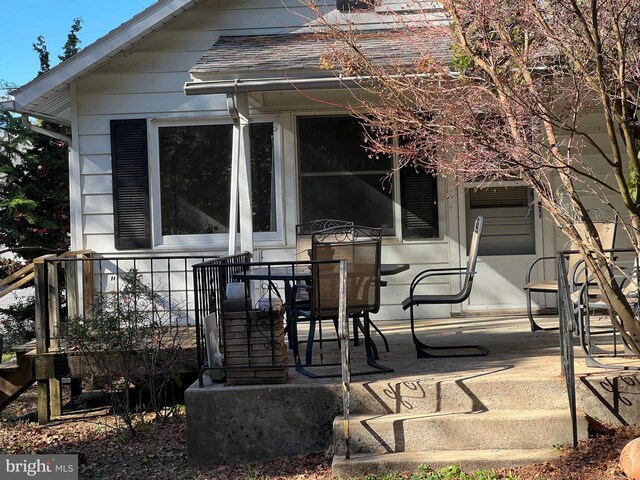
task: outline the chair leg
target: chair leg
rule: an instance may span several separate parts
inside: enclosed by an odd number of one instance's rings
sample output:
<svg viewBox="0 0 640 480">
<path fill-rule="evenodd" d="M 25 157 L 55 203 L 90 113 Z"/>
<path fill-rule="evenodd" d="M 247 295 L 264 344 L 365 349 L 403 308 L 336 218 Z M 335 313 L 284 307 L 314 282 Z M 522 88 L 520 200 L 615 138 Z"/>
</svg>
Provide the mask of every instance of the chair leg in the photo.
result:
<svg viewBox="0 0 640 480">
<path fill-rule="evenodd" d="M 306 364 L 309 365 L 312 363 L 312 355 L 313 345 L 315 334 L 316 320 L 312 318 L 309 321 L 309 330 L 307 339 L 306 352 Z"/>
<path fill-rule="evenodd" d="M 360 342 L 359 337 L 359 332 L 357 316 L 355 315 L 354 314 L 353 321 L 353 330 L 354 346 L 359 346 Z"/>
<path fill-rule="evenodd" d="M 388 343 L 386 337 L 376 325 L 374 322 L 370 321 L 370 324 L 377 333 L 382 339 L 384 343 L 386 351 L 386 353 L 390 351 Z"/>
<path fill-rule="evenodd" d="M 367 311 L 364 314 L 364 330 L 363 334 L 368 365 L 374 367 L 375 369 L 385 373 L 393 372 L 394 370 L 392 368 L 386 367 L 380 364 L 375 361 L 379 359 L 378 355 L 377 348 L 371 338 L 370 331 L 370 327 L 371 323 Z"/>
<path fill-rule="evenodd" d="M 556 327 L 542 327 L 534 320 L 532 310 L 532 303 L 531 290 L 525 288 L 526 302 L 527 310 L 527 314 L 530 324 L 530 328 L 531 332 L 542 331 L 549 331 L 558 330 L 560 326 Z"/>
<path fill-rule="evenodd" d="M 418 339 L 415 331 L 414 308 L 413 303 L 410 306 L 410 322 L 413 339 L 417 354 L 417 358 L 441 358 L 464 357 L 486 356 L 489 350 L 485 347 L 480 345 L 467 345 L 445 346 L 432 346 L 425 344 Z M 440 352 L 445 352 L 447 351 L 451 351 L 451 353 L 437 353 Z"/>
<path fill-rule="evenodd" d="M 368 319 L 367 313 L 364 313 L 364 319 L 362 322 L 359 315 L 354 316 L 354 319 L 357 323 L 357 328 L 361 329 L 364 339 L 365 345 L 365 349 L 368 359 L 371 358 L 379 361 L 379 355 L 378 351 L 377 346 L 373 340 L 370 335 L 370 331 L 369 327 L 370 323 Z"/>
<path fill-rule="evenodd" d="M 300 364 L 300 359 L 299 346 L 297 332 L 297 321 L 295 317 L 291 316 L 291 321 L 287 321 L 288 328 L 289 348 L 292 350 L 295 364 Z"/>
</svg>

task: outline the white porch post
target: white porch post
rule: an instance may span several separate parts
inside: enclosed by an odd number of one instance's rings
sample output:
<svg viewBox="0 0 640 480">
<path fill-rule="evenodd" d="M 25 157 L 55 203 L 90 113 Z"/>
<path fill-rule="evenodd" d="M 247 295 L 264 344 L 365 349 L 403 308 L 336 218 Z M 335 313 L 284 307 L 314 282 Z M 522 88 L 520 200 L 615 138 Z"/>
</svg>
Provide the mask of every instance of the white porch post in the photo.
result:
<svg viewBox="0 0 640 480">
<path fill-rule="evenodd" d="M 248 94 L 244 93 L 228 94 L 229 111 L 234 120 L 232 161 L 231 168 L 231 187 L 229 233 L 229 255 L 236 253 L 236 235 L 239 217 L 240 237 L 240 250 L 253 253 L 253 218 L 251 192 L 251 158 L 249 128 L 249 109 Z"/>
</svg>

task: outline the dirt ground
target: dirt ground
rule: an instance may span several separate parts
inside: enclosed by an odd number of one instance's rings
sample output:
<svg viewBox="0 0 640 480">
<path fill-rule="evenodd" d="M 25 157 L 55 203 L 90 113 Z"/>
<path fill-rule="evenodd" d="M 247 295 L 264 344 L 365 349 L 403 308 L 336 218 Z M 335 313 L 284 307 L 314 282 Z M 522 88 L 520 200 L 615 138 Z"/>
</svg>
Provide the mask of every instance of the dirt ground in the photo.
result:
<svg viewBox="0 0 640 480">
<path fill-rule="evenodd" d="M 76 418 L 53 422 L 45 427 L 29 421 L 34 418 L 36 394 L 33 388 L 0 414 L 0 451 L 5 454 L 66 453 L 79 454 L 81 479 L 156 479 L 293 480 L 302 479 L 331 480 L 330 458 L 323 452 L 292 458 L 284 458 L 265 463 L 234 467 L 226 466 L 207 468 L 187 467 L 186 444 L 186 426 L 184 410 L 180 410 L 165 422 L 160 422 L 149 416 L 145 418 L 145 423 L 138 428 L 138 434 L 132 439 L 117 426 L 115 417 L 98 408 Z M 629 440 L 640 436 L 640 428 L 601 428 L 598 435 L 580 444 L 577 450 L 565 449 L 559 461 L 516 468 L 512 470 L 521 480 L 605 480 L 626 478 L 618 467 L 619 452 Z M 499 472 L 505 478 L 509 470 Z"/>
</svg>

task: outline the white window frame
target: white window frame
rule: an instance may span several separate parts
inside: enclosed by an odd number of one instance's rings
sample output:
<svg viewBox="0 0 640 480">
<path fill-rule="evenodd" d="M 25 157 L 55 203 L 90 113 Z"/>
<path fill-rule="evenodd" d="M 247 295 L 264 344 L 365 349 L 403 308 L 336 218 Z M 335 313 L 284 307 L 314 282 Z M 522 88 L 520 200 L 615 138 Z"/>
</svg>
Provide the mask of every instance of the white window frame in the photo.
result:
<svg viewBox="0 0 640 480">
<path fill-rule="evenodd" d="M 208 117 L 193 119 L 151 119 L 149 156 L 150 162 L 149 168 L 153 248 L 159 250 L 166 249 L 197 250 L 228 249 L 229 233 L 178 235 L 162 235 L 160 171 L 159 129 L 165 127 L 220 125 L 232 125 L 231 119 L 227 117 Z M 252 123 L 272 123 L 274 128 L 273 137 L 273 175 L 275 192 L 273 194 L 276 218 L 275 231 L 267 232 L 253 232 L 253 239 L 256 246 L 281 245 L 284 241 L 283 195 L 282 146 L 280 119 L 279 115 L 261 115 L 252 117 Z M 239 245 L 239 234 L 236 241 Z"/>
</svg>

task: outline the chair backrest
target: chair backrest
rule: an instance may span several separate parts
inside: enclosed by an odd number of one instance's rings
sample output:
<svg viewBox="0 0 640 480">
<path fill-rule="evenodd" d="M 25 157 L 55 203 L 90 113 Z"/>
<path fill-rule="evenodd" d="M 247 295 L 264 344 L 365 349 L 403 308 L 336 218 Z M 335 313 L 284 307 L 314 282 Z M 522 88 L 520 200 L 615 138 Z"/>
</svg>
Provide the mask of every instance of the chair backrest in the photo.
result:
<svg viewBox="0 0 640 480">
<path fill-rule="evenodd" d="M 612 221 L 594 221 L 594 225 L 598 233 L 603 250 L 610 250 L 614 248 L 615 244 L 615 239 L 617 228 L 617 218 Z M 569 254 L 567 270 L 571 277 L 573 285 L 578 285 L 583 283 L 587 280 L 585 277 L 586 273 L 584 268 L 580 268 L 578 265 L 582 263 L 582 258 L 579 253 Z M 584 230 L 584 224 L 578 224 L 577 227 L 580 233 Z M 571 250 L 577 250 L 576 244 L 572 243 L 570 247 Z"/>
<path fill-rule="evenodd" d="M 376 312 L 380 305 L 380 283 L 381 229 L 351 225 L 329 228 L 312 234 L 312 260 L 347 260 L 347 313 L 352 314 L 362 312 Z M 313 315 L 319 317 L 332 317 L 338 313 L 339 264 L 313 264 Z"/>
<path fill-rule="evenodd" d="M 455 296 L 457 301 L 461 302 L 467 299 L 471 292 L 473 281 L 476 273 L 476 269 L 479 247 L 483 228 L 484 216 L 479 216 L 475 220 L 469 248 L 465 274 L 463 280 L 461 291 Z"/>
<path fill-rule="evenodd" d="M 312 245 L 311 235 L 316 232 L 330 228 L 344 226 L 352 226 L 354 222 L 332 219 L 318 219 L 296 225 L 296 260 L 301 261 L 308 261 L 311 257 L 311 251 Z"/>
</svg>

